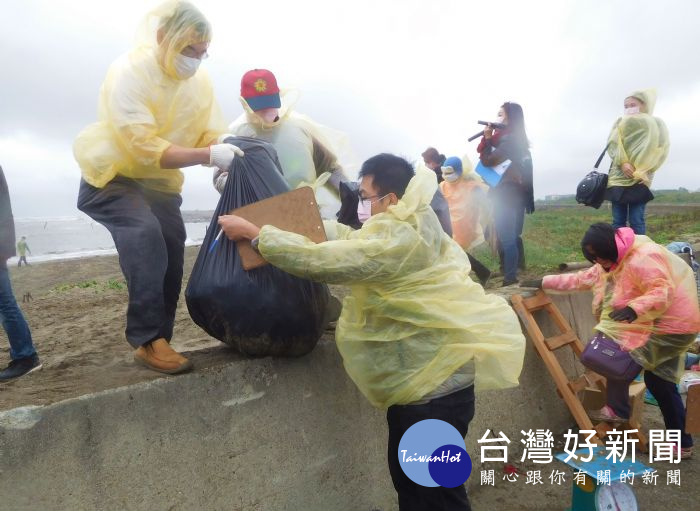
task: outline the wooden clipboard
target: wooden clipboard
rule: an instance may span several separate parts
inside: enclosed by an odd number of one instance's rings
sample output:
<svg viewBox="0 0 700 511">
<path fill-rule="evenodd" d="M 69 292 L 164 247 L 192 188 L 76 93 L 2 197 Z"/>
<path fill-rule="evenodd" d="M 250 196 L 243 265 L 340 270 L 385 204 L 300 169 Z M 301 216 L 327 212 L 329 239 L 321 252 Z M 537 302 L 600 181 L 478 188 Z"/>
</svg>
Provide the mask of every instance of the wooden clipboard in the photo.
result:
<svg viewBox="0 0 700 511">
<path fill-rule="evenodd" d="M 323 242 L 327 240 L 318 205 L 312 187 L 303 187 L 235 209 L 229 213 L 244 218 L 259 227 L 269 225 L 305 236 L 315 243 Z M 268 264 L 251 246 L 249 240 L 242 240 L 237 242 L 237 247 L 243 268 L 249 270 Z"/>
</svg>

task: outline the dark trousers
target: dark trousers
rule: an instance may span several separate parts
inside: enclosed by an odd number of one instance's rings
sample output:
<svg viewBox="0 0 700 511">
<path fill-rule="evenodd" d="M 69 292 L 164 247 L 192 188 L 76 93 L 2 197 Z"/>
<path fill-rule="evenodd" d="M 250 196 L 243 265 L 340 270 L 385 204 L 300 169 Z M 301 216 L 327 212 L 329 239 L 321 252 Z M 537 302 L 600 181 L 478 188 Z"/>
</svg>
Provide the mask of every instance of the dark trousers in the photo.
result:
<svg viewBox="0 0 700 511">
<path fill-rule="evenodd" d="M 18 262 L 18 267 L 21 267 L 22 263 L 24 262 L 25 265 L 29 265 L 29 263 L 27 261 L 26 256 L 20 256 Z"/>
<path fill-rule="evenodd" d="M 504 281 L 516 281 L 519 263 L 524 265 L 524 251 L 521 237 L 524 225 L 525 206 L 522 197 L 515 192 L 504 191 L 495 195 L 493 216 L 495 228 L 501 251 L 502 249 L 501 262 L 503 267 Z"/>
<path fill-rule="evenodd" d="M 126 340 L 135 348 L 159 338 L 172 339 L 175 314 L 182 283 L 184 258 L 185 226 L 179 209 L 182 201 L 180 194 L 168 194 L 147 189 L 135 180 L 117 177 L 100 190 L 81 180 L 77 207 L 108 229 L 112 236 L 118 253 L 121 268 L 127 282 L 129 297 L 126 326 Z"/>
<path fill-rule="evenodd" d="M 467 254 L 472 270 L 476 275 L 482 285 L 485 285 L 491 274 L 491 271 L 482 263 L 477 259 L 470 254 L 468 252 Z"/>
<path fill-rule="evenodd" d="M 428 419 L 437 419 L 447 422 L 456 428 L 463 437 L 467 434 L 468 426 L 475 413 L 474 387 L 470 387 L 420 405 L 395 405 L 388 408 L 387 419 L 389 428 L 388 449 L 388 464 L 393 483 L 398 495 L 399 507 L 400 511 L 416 511 L 471 510 L 465 487 L 459 486 L 454 488 L 432 487 L 425 487 L 414 482 L 403 472 L 398 459 L 398 448 L 403 434 L 415 423 Z"/>
<path fill-rule="evenodd" d="M 664 419 L 666 430 L 681 430 L 681 447 L 689 447 L 693 445 L 692 437 L 685 432 L 686 411 L 675 384 L 663 379 L 649 371 L 644 371 L 644 380 L 647 387 L 658 403 Z M 632 381 L 607 379 L 607 403 L 619 417 L 630 418 L 631 408 L 629 398 L 629 386 Z"/>
</svg>

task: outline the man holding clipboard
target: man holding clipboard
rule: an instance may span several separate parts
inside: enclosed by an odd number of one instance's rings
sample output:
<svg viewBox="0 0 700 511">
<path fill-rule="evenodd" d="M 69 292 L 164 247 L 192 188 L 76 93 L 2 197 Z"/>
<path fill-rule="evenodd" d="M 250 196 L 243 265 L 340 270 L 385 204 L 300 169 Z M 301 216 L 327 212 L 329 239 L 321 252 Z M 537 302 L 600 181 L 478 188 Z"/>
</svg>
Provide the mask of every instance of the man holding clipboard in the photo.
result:
<svg viewBox="0 0 700 511">
<path fill-rule="evenodd" d="M 236 215 L 221 215 L 219 222 L 226 236 L 234 241 L 249 240 L 266 261 L 291 274 L 316 281 L 350 286 L 336 329 L 336 342 L 347 372 L 359 389 L 375 407 L 387 410 L 389 469 L 398 497 L 400 509 L 470 509 L 465 487 L 424 487 L 414 482 L 403 472 L 399 460 L 399 444 L 404 432 L 417 422 L 427 419 L 437 419 L 449 423 L 465 436 L 474 412 L 474 385 L 482 389 L 517 386 L 524 356 L 524 339 L 516 316 L 502 297 L 486 294 L 481 286 L 470 279 L 468 258 L 462 248 L 444 232 L 430 204 L 438 185 L 434 173 L 423 166 L 415 170 L 405 159 L 389 154 L 380 154 L 366 161 L 360 172 L 358 216 L 363 228 L 356 230 L 334 221 L 324 221 L 328 241 L 316 244 L 307 237 L 267 225 L 259 226 Z"/>
</svg>

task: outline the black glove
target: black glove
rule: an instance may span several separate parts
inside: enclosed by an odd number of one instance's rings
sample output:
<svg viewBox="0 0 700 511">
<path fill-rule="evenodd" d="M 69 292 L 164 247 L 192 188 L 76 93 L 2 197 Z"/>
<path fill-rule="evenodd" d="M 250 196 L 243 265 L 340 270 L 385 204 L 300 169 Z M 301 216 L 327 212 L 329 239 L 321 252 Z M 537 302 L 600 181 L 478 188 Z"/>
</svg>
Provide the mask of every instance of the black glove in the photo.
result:
<svg viewBox="0 0 700 511">
<path fill-rule="evenodd" d="M 621 309 L 613 310 L 609 315 L 610 318 L 616 321 L 622 322 L 626 322 L 630 323 L 636 320 L 638 316 L 634 310 L 628 306 Z"/>
<path fill-rule="evenodd" d="M 520 287 L 535 288 L 541 289 L 542 287 L 543 279 L 541 278 L 539 279 L 531 280 L 527 280 L 523 281 L 520 283 Z"/>
</svg>

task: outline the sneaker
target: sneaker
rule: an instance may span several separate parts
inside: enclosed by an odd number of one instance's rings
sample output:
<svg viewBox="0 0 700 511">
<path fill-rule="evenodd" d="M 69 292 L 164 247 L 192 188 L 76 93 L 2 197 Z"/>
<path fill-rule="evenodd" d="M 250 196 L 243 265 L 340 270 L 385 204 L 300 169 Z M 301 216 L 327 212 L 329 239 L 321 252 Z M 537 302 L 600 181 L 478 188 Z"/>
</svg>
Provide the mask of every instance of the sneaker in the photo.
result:
<svg viewBox="0 0 700 511">
<path fill-rule="evenodd" d="M 520 282 L 516 279 L 512 280 L 504 280 L 501 286 L 502 287 L 506 287 L 514 285 L 516 285 Z"/>
<path fill-rule="evenodd" d="M 37 354 L 20 359 L 10 361 L 9 365 L 4 370 L 0 371 L 0 382 L 7 382 L 41 369 L 42 365 Z"/>
<path fill-rule="evenodd" d="M 688 459 L 692 458 L 693 451 L 693 447 L 692 446 L 690 447 L 681 447 L 680 450 L 680 458 L 681 460 Z M 676 448 L 674 445 L 674 457 L 675 455 Z"/>
<path fill-rule="evenodd" d="M 171 348 L 169 344 L 164 338 L 160 338 L 145 345 L 141 346 L 134 351 L 134 360 L 144 366 L 150 369 L 167 374 L 179 374 L 191 370 L 193 366 L 189 360 Z"/>
<path fill-rule="evenodd" d="M 626 423 L 629 419 L 618 416 L 610 406 L 606 405 L 599 410 L 591 411 L 590 410 L 588 414 L 592 421 L 597 422 L 620 423 Z"/>
</svg>

